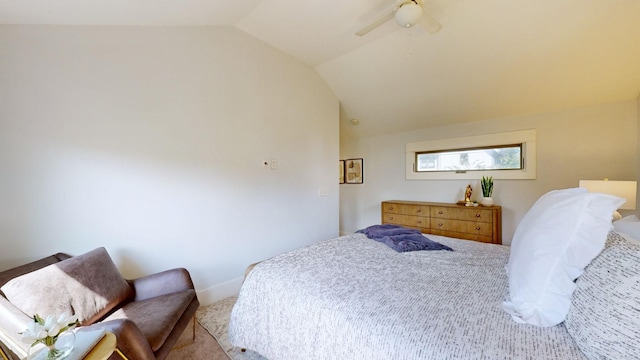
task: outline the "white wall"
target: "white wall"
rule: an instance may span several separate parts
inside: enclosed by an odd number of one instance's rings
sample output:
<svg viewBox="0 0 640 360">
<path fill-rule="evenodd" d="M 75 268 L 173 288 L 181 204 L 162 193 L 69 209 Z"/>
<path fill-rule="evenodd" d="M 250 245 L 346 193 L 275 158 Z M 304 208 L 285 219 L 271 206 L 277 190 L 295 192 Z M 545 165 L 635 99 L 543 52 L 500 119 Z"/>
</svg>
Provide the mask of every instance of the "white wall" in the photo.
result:
<svg viewBox="0 0 640 360">
<path fill-rule="evenodd" d="M 412 132 L 367 138 L 357 138 L 357 129 L 344 129 L 340 134 L 352 134 L 341 138 L 341 158 L 364 157 L 364 185 L 340 185 L 340 233 L 351 233 L 358 229 L 380 222 L 380 202 L 389 199 L 447 202 L 455 202 L 463 197 L 464 189 L 470 182 L 474 190 L 474 199 L 480 192 L 479 181 L 449 180 L 405 181 L 405 143 L 410 142 L 529 129 L 535 129 L 537 133 L 537 180 L 496 180 L 493 196 L 497 204 L 502 206 L 503 226 L 503 243 L 509 244 L 517 225 L 526 212 L 539 196 L 550 190 L 577 186 L 580 179 L 636 180 L 638 172 L 638 106 L 634 100 L 624 102 L 571 109 L 550 113 L 535 114 L 446 127 L 424 129 Z M 343 119 L 341 127 L 349 127 L 348 122 Z"/>
<path fill-rule="evenodd" d="M 0 270 L 60 251 L 76 255 L 104 245 L 126 277 L 135 277 L 174 267 L 188 267 L 204 304 L 231 294 L 238 290 L 245 267 L 250 263 L 338 234 L 338 191 L 336 168 L 339 149 L 339 103 L 314 69 L 233 28 L 199 27 L 187 28 L 0 26 L 0 255 Z M 278 170 L 263 169 L 262 160 L 276 158 Z M 330 195 L 320 198 L 318 189 L 325 188 Z"/>
</svg>

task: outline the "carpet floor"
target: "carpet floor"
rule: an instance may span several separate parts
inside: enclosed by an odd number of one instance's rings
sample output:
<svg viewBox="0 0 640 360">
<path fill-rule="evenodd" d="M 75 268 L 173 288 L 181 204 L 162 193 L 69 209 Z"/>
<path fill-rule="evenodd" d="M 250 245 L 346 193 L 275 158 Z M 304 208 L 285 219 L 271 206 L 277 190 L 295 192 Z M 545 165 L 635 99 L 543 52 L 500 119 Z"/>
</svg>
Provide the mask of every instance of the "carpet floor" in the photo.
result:
<svg viewBox="0 0 640 360">
<path fill-rule="evenodd" d="M 167 360 L 230 360 L 225 352 L 215 339 L 197 320 L 195 323 L 195 339 L 192 324 L 185 330 L 173 349 L 168 355 Z"/>
<path fill-rule="evenodd" d="M 230 360 L 266 360 L 266 358 L 256 353 L 249 350 L 242 352 L 237 348 L 233 347 L 229 342 L 227 329 L 232 308 L 236 301 L 236 297 L 231 297 L 206 306 L 201 306 L 196 313 L 196 317 L 198 321 L 217 341 Z"/>
</svg>

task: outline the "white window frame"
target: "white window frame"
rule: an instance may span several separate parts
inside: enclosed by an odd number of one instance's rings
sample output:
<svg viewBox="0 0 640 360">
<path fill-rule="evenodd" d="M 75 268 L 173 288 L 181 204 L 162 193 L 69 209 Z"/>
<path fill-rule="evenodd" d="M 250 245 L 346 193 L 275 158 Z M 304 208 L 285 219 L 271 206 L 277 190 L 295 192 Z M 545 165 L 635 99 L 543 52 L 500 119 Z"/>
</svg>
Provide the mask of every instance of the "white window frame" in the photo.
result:
<svg viewBox="0 0 640 360">
<path fill-rule="evenodd" d="M 495 179 L 536 179 L 536 133 L 534 129 L 524 130 L 465 137 L 433 140 L 410 143 L 406 143 L 406 180 L 440 180 L 463 179 L 479 179 L 484 176 L 491 176 Z M 427 172 L 419 172 L 415 171 L 416 152 L 452 150 L 463 148 L 468 148 L 507 145 L 511 144 L 522 144 L 523 154 L 523 169 L 499 170 L 449 171 Z"/>
</svg>

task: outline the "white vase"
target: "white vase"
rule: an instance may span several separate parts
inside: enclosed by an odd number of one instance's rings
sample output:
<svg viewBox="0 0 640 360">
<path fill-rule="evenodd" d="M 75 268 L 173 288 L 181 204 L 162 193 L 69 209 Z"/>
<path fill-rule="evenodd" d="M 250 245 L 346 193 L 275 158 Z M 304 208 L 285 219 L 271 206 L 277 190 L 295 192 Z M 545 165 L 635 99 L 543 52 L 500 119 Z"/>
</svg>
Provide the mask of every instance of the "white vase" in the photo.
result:
<svg viewBox="0 0 640 360">
<path fill-rule="evenodd" d="M 492 197 L 483 197 L 481 201 L 481 205 L 486 206 L 492 206 L 494 205 L 494 201 Z"/>
</svg>

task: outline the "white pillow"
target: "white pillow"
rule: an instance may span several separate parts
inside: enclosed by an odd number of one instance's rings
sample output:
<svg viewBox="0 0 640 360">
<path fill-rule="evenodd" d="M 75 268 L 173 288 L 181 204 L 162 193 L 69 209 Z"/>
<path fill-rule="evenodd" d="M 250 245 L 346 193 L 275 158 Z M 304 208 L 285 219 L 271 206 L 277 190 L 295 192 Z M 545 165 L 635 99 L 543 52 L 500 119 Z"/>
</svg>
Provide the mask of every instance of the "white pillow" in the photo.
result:
<svg viewBox="0 0 640 360">
<path fill-rule="evenodd" d="M 564 321 L 570 306 L 571 296 L 575 286 L 574 280 L 581 274 L 586 266 L 603 249 L 608 233 L 612 228 L 611 215 L 625 200 L 618 197 L 597 193 L 590 193 L 582 187 L 562 190 L 555 190 L 541 196 L 523 218 L 517 228 L 512 241 L 509 261 L 506 268 L 509 276 L 509 300 L 502 305 L 515 322 L 547 327 L 556 325 Z"/>
<path fill-rule="evenodd" d="M 619 233 L 624 236 L 628 239 L 636 242 L 640 241 L 640 221 L 636 215 L 631 215 L 623 218 L 613 223 L 615 231 Z"/>
</svg>

